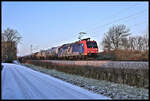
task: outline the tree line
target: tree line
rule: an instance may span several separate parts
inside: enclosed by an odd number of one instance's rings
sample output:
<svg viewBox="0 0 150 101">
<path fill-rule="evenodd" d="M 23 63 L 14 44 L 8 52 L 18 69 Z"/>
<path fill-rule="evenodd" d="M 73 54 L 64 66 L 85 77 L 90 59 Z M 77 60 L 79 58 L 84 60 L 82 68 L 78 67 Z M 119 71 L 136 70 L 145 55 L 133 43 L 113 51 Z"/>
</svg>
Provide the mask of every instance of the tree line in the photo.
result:
<svg viewBox="0 0 150 101">
<path fill-rule="evenodd" d="M 125 25 L 115 25 L 111 27 L 107 33 L 106 32 L 104 38 L 102 42 L 102 47 L 103 45 L 104 50 L 113 50 L 122 49 L 135 50 L 144 51 L 149 49 L 149 40 L 148 42 L 149 38 L 148 33 L 146 33 L 140 36 L 136 35 L 138 36 L 129 36 L 131 35 L 130 31 L 129 27 L 128 29 Z"/>
<path fill-rule="evenodd" d="M 120 57 L 123 57 L 123 55 L 123 53 L 125 58 L 125 54 L 126 55 L 126 59 L 130 57 L 127 57 L 127 55 L 130 55 L 131 53 L 131 57 L 135 57 L 134 55 L 136 54 L 136 56 L 139 55 L 139 60 L 143 58 L 144 55 L 146 57 L 146 61 L 148 59 L 149 43 L 149 38 L 148 33 L 142 33 L 142 35 L 131 36 L 132 34 L 131 32 L 130 34 L 130 29 L 126 27 L 123 23 L 122 25 L 115 25 L 111 27 L 108 31 L 109 32 L 104 33 L 104 37 L 101 44 L 102 44 L 103 48 L 106 53 L 107 50 L 107 54 L 109 52 L 116 52 L 112 55 L 117 55 L 122 54 Z M 129 52 L 128 53 L 128 54 L 125 53 Z M 131 59 L 133 58 L 130 58 L 130 60 Z"/>
</svg>

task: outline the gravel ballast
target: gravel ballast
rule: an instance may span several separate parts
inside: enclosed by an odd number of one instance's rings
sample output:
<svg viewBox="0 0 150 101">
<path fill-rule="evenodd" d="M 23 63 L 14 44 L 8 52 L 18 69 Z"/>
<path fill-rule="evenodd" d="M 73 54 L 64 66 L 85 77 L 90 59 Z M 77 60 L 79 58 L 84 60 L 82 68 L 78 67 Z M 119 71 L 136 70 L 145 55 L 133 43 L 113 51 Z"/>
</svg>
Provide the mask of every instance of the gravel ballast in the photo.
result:
<svg viewBox="0 0 150 101">
<path fill-rule="evenodd" d="M 149 91 L 148 89 L 133 87 L 135 86 L 130 86 L 123 84 L 119 84 L 115 83 L 102 80 L 98 80 L 84 77 L 76 75 L 67 74 L 63 72 L 58 71 L 41 67 L 32 65 L 30 64 L 21 64 L 24 65 L 34 70 L 42 72 L 55 77 L 63 80 L 72 84 L 82 87 L 86 89 L 94 92 L 98 94 L 101 94 L 105 96 L 111 97 L 113 99 L 139 99 L 137 100 L 144 99 L 149 99 Z"/>
</svg>

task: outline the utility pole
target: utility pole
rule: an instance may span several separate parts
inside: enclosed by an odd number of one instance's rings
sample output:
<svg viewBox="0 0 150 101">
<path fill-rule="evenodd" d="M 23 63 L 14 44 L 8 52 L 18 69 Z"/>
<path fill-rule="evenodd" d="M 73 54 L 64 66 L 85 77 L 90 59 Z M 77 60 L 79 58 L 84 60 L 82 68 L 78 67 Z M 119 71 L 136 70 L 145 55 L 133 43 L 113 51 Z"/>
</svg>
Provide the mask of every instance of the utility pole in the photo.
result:
<svg viewBox="0 0 150 101">
<path fill-rule="evenodd" d="M 31 47 L 31 55 L 32 53 L 32 43 L 30 47 Z"/>
</svg>

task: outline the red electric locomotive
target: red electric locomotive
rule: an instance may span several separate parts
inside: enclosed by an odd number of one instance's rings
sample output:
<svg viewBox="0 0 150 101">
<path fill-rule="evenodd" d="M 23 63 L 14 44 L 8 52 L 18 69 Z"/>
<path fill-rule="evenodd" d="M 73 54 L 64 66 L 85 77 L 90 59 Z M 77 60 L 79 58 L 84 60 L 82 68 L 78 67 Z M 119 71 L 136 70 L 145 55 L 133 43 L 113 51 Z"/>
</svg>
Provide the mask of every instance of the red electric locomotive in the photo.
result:
<svg viewBox="0 0 150 101">
<path fill-rule="evenodd" d="M 97 55 L 98 51 L 98 47 L 96 41 L 92 40 L 94 41 L 90 41 L 90 38 L 86 38 L 88 39 L 84 39 L 80 41 L 80 44 L 83 44 L 84 50 L 84 54 L 85 56 L 89 56 L 93 57 Z"/>
<path fill-rule="evenodd" d="M 93 40 L 92 42 L 90 39 L 91 38 L 85 38 L 87 39 L 83 39 L 79 41 L 77 41 L 73 43 L 71 43 L 65 44 L 59 47 L 58 50 L 57 55 L 59 59 L 87 59 L 87 58 L 89 59 L 91 57 L 95 57 L 97 55 L 98 51 L 98 49 L 96 41 Z"/>
<path fill-rule="evenodd" d="M 54 47 L 53 48 L 43 51 L 41 51 L 30 56 L 26 56 L 23 58 L 27 59 L 29 58 L 34 59 L 32 58 L 41 59 L 66 59 L 68 60 L 77 59 L 75 60 L 80 59 L 92 59 L 96 57 L 98 53 L 98 47 L 96 41 L 93 40 L 92 42 L 90 39 L 91 38 L 85 38 L 87 39 L 82 39 L 82 40 L 71 43 L 60 45 L 62 46 Z M 36 58 L 39 57 L 41 58 Z M 45 57 L 47 58 L 44 58 Z"/>
</svg>

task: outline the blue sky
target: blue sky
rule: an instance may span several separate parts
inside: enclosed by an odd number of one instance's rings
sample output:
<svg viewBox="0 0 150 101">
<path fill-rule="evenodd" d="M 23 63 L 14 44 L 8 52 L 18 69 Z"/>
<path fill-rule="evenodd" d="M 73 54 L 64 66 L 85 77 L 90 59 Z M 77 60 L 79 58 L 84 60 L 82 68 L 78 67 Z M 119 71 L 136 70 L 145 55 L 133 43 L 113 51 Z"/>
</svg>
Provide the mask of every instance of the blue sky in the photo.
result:
<svg viewBox="0 0 150 101">
<path fill-rule="evenodd" d="M 104 33 L 106 33 L 112 25 L 125 24 L 131 31 L 132 35 L 141 35 L 141 33 L 147 32 L 148 28 L 148 2 L 2 2 L 2 31 L 8 27 L 17 30 L 23 38 L 21 42 L 18 46 L 18 56 L 26 55 L 31 53 L 30 47 L 31 43 L 33 47 L 33 52 L 39 51 L 41 49 L 47 49 L 52 47 L 61 45 L 67 43 L 73 42 L 77 40 L 78 34 L 79 32 L 83 31 L 87 33 L 83 38 L 90 37 L 94 40 L 96 40 L 99 46 L 100 50 L 102 49 L 101 44 L 100 44 L 104 36 Z"/>
</svg>

